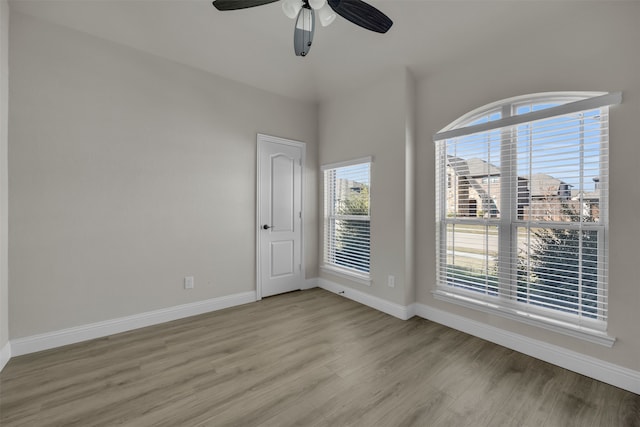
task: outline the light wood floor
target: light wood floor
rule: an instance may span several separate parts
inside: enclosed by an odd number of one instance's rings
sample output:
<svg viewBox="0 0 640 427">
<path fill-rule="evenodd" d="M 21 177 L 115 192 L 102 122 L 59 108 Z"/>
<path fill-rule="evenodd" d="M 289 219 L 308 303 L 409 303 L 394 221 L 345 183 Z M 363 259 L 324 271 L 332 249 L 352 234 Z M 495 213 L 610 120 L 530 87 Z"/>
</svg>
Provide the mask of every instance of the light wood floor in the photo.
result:
<svg viewBox="0 0 640 427">
<path fill-rule="evenodd" d="M 317 289 L 277 296 L 247 305 L 12 359 L 0 375 L 0 424 L 4 426 L 248 426 L 562 426 L 640 426 L 640 396 L 630 393 L 423 319 L 399 320 L 323 290 Z"/>
</svg>

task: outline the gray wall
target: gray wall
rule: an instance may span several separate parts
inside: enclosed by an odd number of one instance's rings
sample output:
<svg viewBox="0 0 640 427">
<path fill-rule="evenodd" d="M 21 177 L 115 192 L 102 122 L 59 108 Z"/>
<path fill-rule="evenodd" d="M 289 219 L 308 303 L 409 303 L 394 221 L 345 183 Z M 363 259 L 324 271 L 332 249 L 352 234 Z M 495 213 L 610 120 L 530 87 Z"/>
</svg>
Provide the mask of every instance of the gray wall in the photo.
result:
<svg viewBox="0 0 640 427">
<path fill-rule="evenodd" d="M 250 88 L 138 51 L 15 13 L 11 15 L 9 142 L 10 186 L 10 335 L 12 339 L 211 298 L 255 290 L 256 134 L 261 133 L 307 142 L 306 190 L 315 196 L 317 184 L 317 107 Z M 315 197 L 307 197 L 305 207 L 306 226 L 305 245 L 307 276 L 317 275 L 317 206 Z M 183 277 L 195 275 L 195 290 L 183 290 Z"/>
<path fill-rule="evenodd" d="M 404 69 L 399 69 L 380 79 L 372 85 L 321 103 L 319 115 L 319 159 L 321 164 L 339 162 L 366 156 L 374 156 L 371 171 L 371 286 L 362 285 L 321 270 L 320 276 L 332 281 L 398 304 L 405 305 L 414 301 L 413 274 L 413 223 L 413 185 L 406 180 L 413 177 L 413 160 L 411 156 L 414 144 L 413 126 L 414 98 L 410 91 L 414 84 L 412 76 Z M 387 275 L 395 275 L 395 288 L 388 288 Z"/>
<path fill-rule="evenodd" d="M 513 39 L 505 39 L 505 44 L 475 57 L 463 58 L 420 81 L 418 88 L 419 143 L 418 148 L 417 261 L 419 282 L 417 300 L 421 303 L 500 328 L 550 343 L 640 371 L 640 335 L 638 331 L 638 310 L 640 303 L 637 269 L 640 262 L 640 228 L 638 224 L 640 208 L 640 148 L 637 125 L 640 114 L 640 56 L 638 49 L 640 38 L 640 2 L 590 2 L 574 8 L 571 20 L 556 22 L 550 19 L 543 28 L 544 34 L 531 35 L 523 34 Z M 623 91 L 623 104 L 611 109 L 610 126 L 610 175 L 609 334 L 619 339 L 611 349 L 435 300 L 431 293 L 436 287 L 435 266 L 434 152 L 432 135 L 465 113 L 494 101 L 528 93 L 571 90 L 600 91 Z"/>
<path fill-rule="evenodd" d="M 8 342 L 9 338 L 8 283 L 8 170 L 7 166 L 8 110 L 8 47 L 9 25 L 9 8 L 6 0 L 0 0 L 0 351 Z"/>
<path fill-rule="evenodd" d="M 636 330 L 640 293 L 636 272 L 639 262 L 640 154 L 636 126 L 640 111 L 639 3 L 635 2 L 577 3 L 571 20 L 550 19 L 538 34 L 516 34 L 476 56 L 461 57 L 414 81 L 406 70 L 397 70 L 369 86 L 322 102 L 319 109 L 239 85 L 130 49 L 18 15 L 11 15 L 10 198 L 10 337 L 14 338 L 254 289 L 255 133 L 260 132 L 308 142 L 308 195 L 317 191 L 317 165 L 370 155 L 374 156 L 372 175 L 372 287 L 366 287 L 323 272 L 320 276 L 404 306 L 416 300 L 432 307 L 640 371 L 640 339 Z M 619 341 L 610 349 L 435 300 L 434 154 L 431 135 L 473 108 L 508 97 L 530 93 L 568 90 L 623 91 L 624 103 L 611 111 L 610 333 Z M 307 196 L 306 276 L 317 275 L 318 244 L 316 199 Z M 182 291 L 182 277 L 195 274 L 196 290 Z M 385 286 L 388 273 L 396 275 L 396 289 Z M 7 314 L 0 294 L 0 320 Z"/>
</svg>

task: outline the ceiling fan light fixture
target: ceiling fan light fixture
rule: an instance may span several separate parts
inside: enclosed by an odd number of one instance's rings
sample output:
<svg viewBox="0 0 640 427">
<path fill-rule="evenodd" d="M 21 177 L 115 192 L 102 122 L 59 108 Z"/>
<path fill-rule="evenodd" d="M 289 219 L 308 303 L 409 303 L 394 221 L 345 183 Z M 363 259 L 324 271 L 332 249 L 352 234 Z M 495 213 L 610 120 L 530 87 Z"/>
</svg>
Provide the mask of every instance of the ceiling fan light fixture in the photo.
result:
<svg viewBox="0 0 640 427">
<path fill-rule="evenodd" d="M 282 8 L 285 15 L 292 19 L 296 19 L 294 30 L 294 51 L 297 56 L 306 56 L 312 44 L 315 28 L 315 14 L 317 11 L 320 24 L 324 27 L 330 25 L 338 15 L 358 26 L 368 30 L 380 33 L 385 33 L 393 26 L 393 21 L 378 9 L 363 0 L 282 0 Z M 222 11 L 227 11 L 250 8 L 274 3 L 281 0 L 213 0 L 213 4 L 216 9 Z"/>
<path fill-rule="evenodd" d="M 303 57 L 307 55 L 311 47 L 315 30 L 315 15 L 314 10 L 307 5 L 300 10 L 294 30 L 294 51 L 297 56 L 301 56 Z"/>
<path fill-rule="evenodd" d="M 303 5 L 303 0 L 284 0 L 282 4 L 282 8 L 284 13 L 287 17 L 291 19 L 295 19 L 298 15 Z"/>
<path fill-rule="evenodd" d="M 318 10 L 322 8 L 327 4 L 327 0 L 308 0 L 309 6 L 315 10 Z"/>
<path fill-rule="evenodd" d="M 318 16 L 320 23 L 323 27 L 326 27 L 332 23 L 336 19 L 337 15 L 326 3 L 323 7 L 317 10 Z"/>
</svg>

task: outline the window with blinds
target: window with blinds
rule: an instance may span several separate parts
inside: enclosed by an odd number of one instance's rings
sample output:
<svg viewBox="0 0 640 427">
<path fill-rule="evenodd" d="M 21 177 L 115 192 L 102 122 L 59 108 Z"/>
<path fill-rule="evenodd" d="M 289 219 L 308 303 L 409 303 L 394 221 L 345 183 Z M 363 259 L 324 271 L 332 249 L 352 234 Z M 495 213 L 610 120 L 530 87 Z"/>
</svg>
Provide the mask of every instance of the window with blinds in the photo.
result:
<svg viewBox="0 0 640 427">
<path fill-rule="evenodd" d="M 322 166 L 324 177 L 324 246 L 323 263 L 325 268 L 329 268 L 348 275 L 365 280 L 369 278 L 370 264 L 370 172 L 371 158 L 367 158 L 342 163 Z"/>
<path fill-rule="evenodd" d="M 613 339 L 606 335 L 607 307 L 608 152 L 608 106 L 621 102 L 621 94 L 572 93 L 568 94 L 542 94 L 508 100 L 475 111 L 459 119 L 436 135 L 436 195 L 438 287 L 436 297 L 524 321 L 607 345 L 613 345 Z"/>
</svg>

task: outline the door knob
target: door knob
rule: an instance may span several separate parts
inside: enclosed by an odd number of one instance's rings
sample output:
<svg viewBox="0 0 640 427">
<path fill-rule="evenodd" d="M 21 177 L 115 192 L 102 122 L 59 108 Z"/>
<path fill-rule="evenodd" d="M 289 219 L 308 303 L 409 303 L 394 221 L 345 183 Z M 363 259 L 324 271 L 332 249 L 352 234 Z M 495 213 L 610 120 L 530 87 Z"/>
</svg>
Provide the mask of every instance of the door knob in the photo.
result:
<svg viewBox="0 0 640 427">
<path fill-rule="evenodd" d="M 265 230 L 269 230 L 267 229 L 271 228 L 273 227 L 266 224 L 264 224 L 262 228 Z"/>
</svg>

